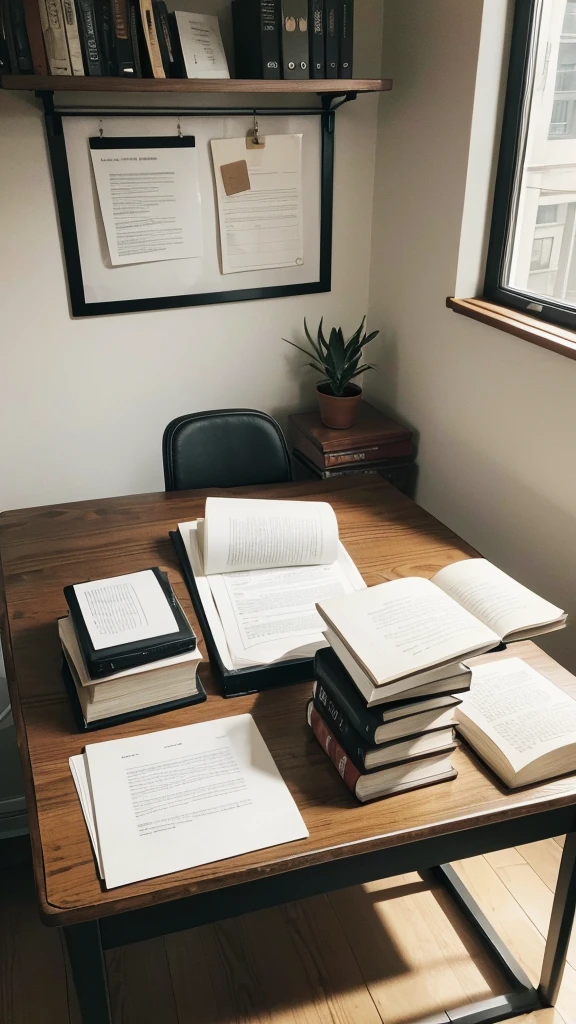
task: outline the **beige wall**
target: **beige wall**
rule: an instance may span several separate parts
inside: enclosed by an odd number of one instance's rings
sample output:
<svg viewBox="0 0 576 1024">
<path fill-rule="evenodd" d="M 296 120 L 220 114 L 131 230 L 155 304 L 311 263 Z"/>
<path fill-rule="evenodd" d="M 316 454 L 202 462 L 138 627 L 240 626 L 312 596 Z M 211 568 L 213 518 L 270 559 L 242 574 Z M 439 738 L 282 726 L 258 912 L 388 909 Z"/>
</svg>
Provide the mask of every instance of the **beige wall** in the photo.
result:
<svg viewBox="0 0 576 1024">
<path fill-rule="evenodd" d="M 301 370 L 304 359 L 280 339 L 298 336 L 304 314 L 314 323 L 322 316 L 352 329 L 367 309 L 377 97 L 364 97 L 338 113 L 336 146 L 333 289 L 329 294 L 79 320 L 70 320 L 54 202 L 38 101 L 29 94 L 0 94 L 0 104 L 0 508 L 4 508 L 160 489 L 163 485 L 160 450 L 162 429 L 171 418 L 188 411 L 227 406 L 252 406 L 283 416 L 288 410 L 313 405 L 313 372 Z M 381 44 L 381 4 L 361 0 L 356 64 L 363 73 L 378 75 Z M 224 0 L 213 0 L 193 9 L 215 10 Z"/>
<path fill-rule="evenodd" d="M 384 68 L 396 79 L 389 105 L 381 105 L 377 159 L 370 302 L 370 323 L 385 328 L 385 342 L 368 390 L 376 403 L 396 410 L 420 432 L 420 476 L 417 500 L 503 568 L 569 610 L 576 623 L 576 477 L 574 471 L 574 447 L 576 436 L 576 363 L 452 313 L 444 307 L 445 296 L 455 293 L 458 270 L 460 286 L 472 286 L 481 238 L 478 234 L 486 185 L 477 175 L 491 163 L 481 103 L 493 104 L 489 81 L 480 81 L 472 147 L 475 159 L 468 195 L 465 191 L 476 71 L 481 35 L 482 0 L 404 0 L 388 4 L 384 24 Z M 486 0 L 483 48 L 485 71 L 501 38 L 503 0 Z M 576 670 L 576 629 L 576 624 L 542 644 Z M 469 236 L 460 237 L 464 208 Z"/>
</svg>

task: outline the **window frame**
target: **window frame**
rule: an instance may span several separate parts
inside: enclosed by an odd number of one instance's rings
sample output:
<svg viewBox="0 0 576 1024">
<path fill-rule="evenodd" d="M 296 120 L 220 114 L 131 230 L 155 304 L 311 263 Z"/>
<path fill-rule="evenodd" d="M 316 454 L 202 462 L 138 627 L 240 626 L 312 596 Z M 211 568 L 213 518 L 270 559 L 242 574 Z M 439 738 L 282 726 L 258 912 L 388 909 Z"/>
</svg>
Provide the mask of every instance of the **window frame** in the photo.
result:
<svg viewBox="0 0 576 1024">
<path fill-rule="evenodd" d="M 522 128 L 529 111 L 525 99 L 525 91 L 533 69 L 531 46 L 533 31 L 537 29 L 541 10 L 541 0 L 516 0 L 512 30 L 509 67 L 503 116 L 501 142 L 496 177 L 492 217 L 489 239 L 483 293 L 483 298 L 489 302 L 522 312 L 538 320 L 576 330 L 576 307 L 571 308 L 549 296 L 540 296 L 503 285 L 502 280 L 508 234 L 516 193 L 515 171 L 523 156 Z"/>
</svg>

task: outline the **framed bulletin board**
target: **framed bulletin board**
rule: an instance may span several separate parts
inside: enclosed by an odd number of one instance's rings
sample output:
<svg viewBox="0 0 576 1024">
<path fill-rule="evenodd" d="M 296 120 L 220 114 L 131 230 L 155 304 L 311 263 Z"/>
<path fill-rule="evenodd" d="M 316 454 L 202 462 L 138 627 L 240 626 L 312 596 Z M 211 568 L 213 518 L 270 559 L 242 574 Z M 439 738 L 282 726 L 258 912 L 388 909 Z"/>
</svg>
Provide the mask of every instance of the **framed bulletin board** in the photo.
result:
<svg viewBox="0 0 576 1024">
<path fill-rule="evenodd" d="M 301 138 L 302 251 L 296 265 L 223 272 L 217 192 L 211 148 L 211 140 L 246 138 L 254 123 L 254 113 L 205 110 L 190 112 L 74 111 L 46 113 L 47 134 L 62 237 L 72 317 L 85 317 L 330 291 L 331 283 L 332 211 L 333 187 L 333 113 L 304 108 L 284 113 L 273 109 L 258 111 L 259 131 L 265 142 L 266 136 L 293 135 Z M 202 255 L 191 258 L 170 258 L 112 265 L 91 158 L 91 139 L 112 140 L 150 145 L 150 139 L 177 139 L 181 135 L 193 145 L 196 154 L 197 180 L 201 209 Z"/>
</svg>

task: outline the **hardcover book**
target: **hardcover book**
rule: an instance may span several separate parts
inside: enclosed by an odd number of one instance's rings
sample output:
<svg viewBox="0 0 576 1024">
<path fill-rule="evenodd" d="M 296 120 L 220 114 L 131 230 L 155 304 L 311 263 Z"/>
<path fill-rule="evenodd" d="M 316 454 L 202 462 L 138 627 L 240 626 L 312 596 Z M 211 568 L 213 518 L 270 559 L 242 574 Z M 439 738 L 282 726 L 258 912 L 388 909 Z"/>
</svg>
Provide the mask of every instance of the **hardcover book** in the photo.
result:
<svg viewBox="0 0 576 1024">
<path fill-rule="evenodd" d="M 28 39 L 30 47 L 33 69 L 35 74 L 44 75 L 48 75 L 48 65 L 40 16 L 39 4 L 38 0 L 23 0 L 24 4 L 24 14 Z"/>
<path fill-rule="evenodd" d="M 326 12 L 326 75 L 327 79 L 339 77 L 339 46 L 340 0 L 326 0 L 327 5 Z"/>
<path fill-rule="evenodd" d="M 233 0 L 232 7 L 235 61 L 235 73 L 237 78 L 252 79 L 279 79 L 281 75 L 281 23 L 280 0 Z"/>
<path fill-rule="evenodd" d="M 354 0 L 341 0 L 340 15 L 339 68 L 339 78 L 353 78 L 353 39 L 354 17 Z"/>
<path fill-rule="evenodd" d="M 128 0 L 112 0 L 112 19 L 113 23 L 116 72 L 120 77 L 136 77 L 136 71 L 130 31 L 130 16 Z"/>
<path fill-rule="evenodd" d="M 72 69 L 67 44 L 63 10 L 61 0 L 39 0 L 39 9 L 50 75 L 72 75 Z M 80 0 L 80 3 L 90 2 L 90 0 Z"/>
<path fill-rule="evenodd" d="M 312 78 L 325 79 L 325 0 L 309 0 L 309 21 L 310 57 L 310 69 Z"/>
<path fill-rule="evenodd" d="M 95 4 L 94 0 L 76 0 L 80 26 L 80 40 L 83 52 L 86 74 L 90 76 L 103 76 L 103 70 L 101 46 L 97 28 L 97 22 Z"/>
<path fill-rule="evenodd" d="M 310 76 L 309 61 L 308 0 L 281 0 L 282 34 L 282 55 L 283 77 L 287 79 L 308 79 Z"/>
<path fill-rule="evenodd" d="M 76 10 L 74 0 L 62 0 L 62 5 L 67 43 L 73 75 L 84 76 L 84 66 L 81 47 L 78 27 Z"/>
</svg>

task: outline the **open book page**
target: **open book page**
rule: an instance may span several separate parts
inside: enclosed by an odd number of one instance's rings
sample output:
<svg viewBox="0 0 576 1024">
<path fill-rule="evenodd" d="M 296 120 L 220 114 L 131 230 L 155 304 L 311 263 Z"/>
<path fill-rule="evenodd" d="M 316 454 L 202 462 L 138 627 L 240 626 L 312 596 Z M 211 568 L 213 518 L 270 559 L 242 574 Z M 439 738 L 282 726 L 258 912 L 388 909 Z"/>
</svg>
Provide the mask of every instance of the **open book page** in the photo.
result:
<svg viewBox="0 0 576 1024">
<path fill-rule="evenodd" d="M 576 744 L 576 701 L 520 658 L 509 658 L 473 667 L 471 688 L 456 711 L 456 718 L 465 736 L 472 729 L 471 737 L 483 732 L 503 754 L 516 773 L 535 760 L 563 746 Z M 561 771 L 566 771 L 575 765 L 567 764 Z"/>
<path fill-rule="evenodd" d="M 316 594 L 336 590 L 339 594 L 365 588 L 363 579 L 342 544 L 338 541 L 336 562 L 331 565 L 278 570 L 260 570 L 244 573 L 233 573 L 208 577 L 204 575 L 198 535 L 199 520 L 179 524 L 179 531 L 186 548 L 206 617 L 223 664 L 229 670 L 300 657 L 311 657 L 317 649 L 327 644 L 322 633 L 322 622 L 315 609 Z"/>
<path fill-rule="evenodd" d="M 201 538 L 203 547 L 204 571 L 207 575 L 258 569 L 334 563 L 337 557 L 338 529 L 335 513 L 329 503 L 300 501 L 208 497 L 206 501 L 205 519 Z"/>
<path fill-rule="evenodd" d="M 562 610 L 537 595 L 484 559 L 466 559 L 452 564 L 439 571 L 431 581 L 492 629 L 503 639 L 512 639 L 511 634 L 519 634 L 516 639 L 534 634 L 535 629 L 550 623 L 564 625 L 566 617 Z"/>
<path fill-rule="evenodd" d="M 85 747 L 98 842 L 107 889 L 303 838 L 309 835 L 304 822 L 251 715 L 246 714 L 110 741 L 96 742 Z"/>
<path fill-rule="evenodd" d="M 349 648 L 376 686 L 391 682 L 433 666 L 460 660 L 463 655 L 488 650 L 498 644 L 500 637 L 445 594 L 429 580 L 414 577 L 392 581 L 369 588 L 349 597 L 331 598 L 319 605 L 318 609 L 325 622 Z"/>
</svg>

